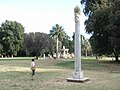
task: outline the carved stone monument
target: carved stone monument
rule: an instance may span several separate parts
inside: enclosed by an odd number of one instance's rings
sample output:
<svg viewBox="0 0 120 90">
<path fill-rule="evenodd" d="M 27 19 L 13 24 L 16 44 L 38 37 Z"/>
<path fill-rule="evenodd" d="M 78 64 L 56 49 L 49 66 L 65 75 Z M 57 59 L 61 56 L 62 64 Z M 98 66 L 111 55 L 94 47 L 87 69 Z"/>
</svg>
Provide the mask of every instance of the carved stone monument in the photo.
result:
<svg viewBox="0 0 120 90">
<path fill-rule="evenodd" d="M 63 48 L 59 51 L 61 51 L 61 56 L 60 57 L 64 58 L 68 58 L 69 56 L 67 55 L 69 55 L 68 51 L 70 50 L 68 49 L 66 49 L 64 45 Z"/>
<path fill-rule="evenodd" d="M 74 8 L 75 22 L 75 68 L 73 73 L 71 77 L 66 79 L 68 80 L 67 81 L 79 82 L 83 82 L 89 80 L 89 79 L 84 77 L 83 72 L 81 69 L 81 47 L 80 32 L 80 10 L 79 6 L 77 6 Z"/>
</svg>

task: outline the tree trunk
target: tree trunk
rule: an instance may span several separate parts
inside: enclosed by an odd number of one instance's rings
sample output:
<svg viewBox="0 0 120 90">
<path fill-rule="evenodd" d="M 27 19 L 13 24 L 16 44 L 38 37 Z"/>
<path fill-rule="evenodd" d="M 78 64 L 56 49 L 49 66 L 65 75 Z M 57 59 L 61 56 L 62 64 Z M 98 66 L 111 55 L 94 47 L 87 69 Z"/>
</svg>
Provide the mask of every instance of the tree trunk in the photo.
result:
<svg viewBox="0 0 120 90">
<path fill-rule="evenodd" d="M 87 51 L 86 49 L 85 51 L 85 57 L 87 57 L 88 56 Z"/>
<path fill-rule="evenodd" d="M 58 59 L 58 40 L 59 42 L 58 37 L 57 35 L 56 40 L 57 38 L 56 45 L 56 56 Z"/>
<path fill-rule="evenodd" d="M 116 62 L 119 62 L 119 59 L 117 54 L 115 57 Z"/>
<path fill-rule="evenodd" d="M 116 62 L 119 62 L 119 57 L 117 53 L 114 53 Z"/>
<path fill-rule="evenodd" d="M 96 53 L 96 60 L 98 60 L 98 55 Z"/>
</svg>

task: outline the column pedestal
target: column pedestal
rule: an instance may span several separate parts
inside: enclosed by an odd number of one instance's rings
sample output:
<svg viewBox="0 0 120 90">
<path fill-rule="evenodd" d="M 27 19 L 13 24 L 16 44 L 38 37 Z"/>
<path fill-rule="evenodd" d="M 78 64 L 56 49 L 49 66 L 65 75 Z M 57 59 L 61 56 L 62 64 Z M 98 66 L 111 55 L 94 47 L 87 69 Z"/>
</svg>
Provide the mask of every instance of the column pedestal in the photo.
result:
<svg viewBox="0 0 120 90">
<path fill-rule="evenodd" d="M 85 77 L 84 76 L 82 71 L 74 71 L 72 75 L 72 77 L 68 78 L 67 79 L 68 82 L 84 82 L 89 80 L 89 78 Z"/>
</svg>

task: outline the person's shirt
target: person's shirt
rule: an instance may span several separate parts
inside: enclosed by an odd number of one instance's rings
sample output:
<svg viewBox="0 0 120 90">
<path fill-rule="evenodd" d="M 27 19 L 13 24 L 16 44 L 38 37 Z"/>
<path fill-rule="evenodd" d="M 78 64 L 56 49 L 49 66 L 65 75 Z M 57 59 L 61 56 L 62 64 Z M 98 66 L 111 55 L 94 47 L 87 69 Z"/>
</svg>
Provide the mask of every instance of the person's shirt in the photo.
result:
<svg viewBox="0 0 120 90">
<path fill-rule="evenodd" d="M 32 61 L 31 63 L 31 67 L 35 67 L 35 62 Z"/>
</svg>

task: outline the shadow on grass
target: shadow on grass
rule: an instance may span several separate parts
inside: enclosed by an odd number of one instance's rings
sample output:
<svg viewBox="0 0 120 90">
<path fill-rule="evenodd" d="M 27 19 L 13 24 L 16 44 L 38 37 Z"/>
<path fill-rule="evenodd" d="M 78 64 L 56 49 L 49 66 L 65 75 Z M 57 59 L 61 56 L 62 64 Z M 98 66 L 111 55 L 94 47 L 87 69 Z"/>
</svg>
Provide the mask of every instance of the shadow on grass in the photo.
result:
<svg viewBox="0 0 120 90">
<path fill-rule="evenodd" d="M 116 72 L 120 73 L 120 65 L 114 61 L 109 61 L 103 60 L 101 61 L 91 61 L 85 62 L 84 60 L 83 65 L 83 69 L 88 70 L 98 71 L 107 72 L 111 72 L 109 73 L 113 72 L 111 73 Z"/>
<path fill-rule="evenodd" d="M 82 59 L 82 63 L 81 61 L 82 65 L 82 69 L 85 70 L 98 71 L 102 72 L 100 71 L 104 72 L 105 70 L 105 72 L 116 73 L 120 73 L 120 67 L 119 63 L 117 63 L 114 61 L 107 61 L 103 60 L 101 61 L 97 61 L 93 59 Z M 65 68 L 70 69 L 74 69 L 74 61 L 63 61 L 65 62 L 58 63 L 55 65 Z"/>
<path fill-rule="evenodd" d="M 119 62 L 117 62 L 114 60 L 112 61 L 98 61 L 101 63 L 112 64 L 120 64 L 120 60 Z"/>
<path fill-rule="evenodd" d="M 63 67 L 69 69 L 74 69 L 74 61 L 66 61 L 64 62 L 55 64 L 58 66 Z"/>
</svg>

